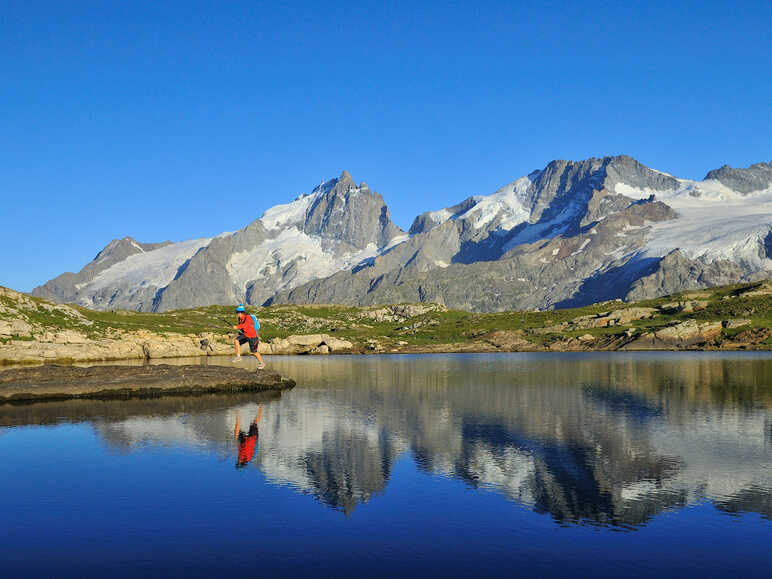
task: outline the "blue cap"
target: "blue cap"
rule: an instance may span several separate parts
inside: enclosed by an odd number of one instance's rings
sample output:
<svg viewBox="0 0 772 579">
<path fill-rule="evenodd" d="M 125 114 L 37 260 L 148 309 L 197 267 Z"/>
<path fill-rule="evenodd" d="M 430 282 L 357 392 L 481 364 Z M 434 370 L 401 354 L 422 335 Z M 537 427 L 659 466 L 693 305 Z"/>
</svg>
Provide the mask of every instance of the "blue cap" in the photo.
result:
<svg viewBox="0 0 772 579">
<path fill-rule="evenodd" d="M 238 313 L 240 312 L 244 312 L 246 311 L 244 305 L 242 304 L 238 304 L 240 305 L 236 308 L 236 312 Z"/>
</svg>

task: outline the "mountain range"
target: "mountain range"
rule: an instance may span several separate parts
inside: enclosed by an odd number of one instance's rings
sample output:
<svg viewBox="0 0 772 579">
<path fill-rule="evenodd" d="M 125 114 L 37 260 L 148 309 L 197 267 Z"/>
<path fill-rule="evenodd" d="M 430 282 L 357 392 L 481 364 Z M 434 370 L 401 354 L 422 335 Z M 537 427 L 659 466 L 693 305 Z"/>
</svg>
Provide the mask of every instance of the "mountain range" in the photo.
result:
<svg viewBox="0 0 772 579">
<path fill-rule="evenodd" d="M 708 172 L 702 181 L 682 179 L 647 167 L 627 155 L 577 161 L 555 160 L 485 196 L 472 196 L 452 206 L 418 215 L 406 233 L 393 223 L 383 198 L 362 182 L 357 185 L 347 171 L 287 204 L 277 205 L 239 231 L 179 242 L 141 243 L 130 237 L 113 240 L 78 273 L 65 273 L 34 289 L 32 295 L 93 308 L 159 311 L 216 304 L 336 303 L 358 305 L 407 302 L 438 302 L 449 307 L 483 312 L 491 311 L 572 307 L 611 299 L 636 300 L 693 289 L 767 278 L 772 270 L 772 163 L 759 163 L 738 170 L 727 166 Z"/>
</svg>

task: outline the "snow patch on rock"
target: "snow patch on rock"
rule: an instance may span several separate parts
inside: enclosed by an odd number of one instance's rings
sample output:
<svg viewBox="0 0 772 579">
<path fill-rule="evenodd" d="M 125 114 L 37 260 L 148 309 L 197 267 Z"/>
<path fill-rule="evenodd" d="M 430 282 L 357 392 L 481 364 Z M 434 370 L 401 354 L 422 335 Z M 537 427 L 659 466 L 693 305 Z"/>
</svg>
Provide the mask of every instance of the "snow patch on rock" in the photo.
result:
<svg viewBox="0 0 772 579">
<path fill-rule="evenodd" d="M 465 211 L 455 214 L 446 208 L 426 214 L 430 219 L 438 225 L 450 220 L 467 220 L 476 230 L 489 226 L 495 219 L 500 218 L 497 229 L 505 231 L 510 230 L 530 217 L 530 210 L 527 206 L 527 191 L 532 182 L 530 178 L 533 175 L 522 177 L 510 183 L 488 196 L 474 196 L 470 199 L 475 203 Z"/>
<path fill-rule="evenodd" d="M 338 181 L 336 178 L 331 180 L 324 181 L 319 185 L 309 194 L 302 194 L 293 201 L 287 204 L 282 204 L 271 207 L 263 213 L 261 220 L 265 228 L 269 230 L 274 230 L 304 224 L 306 219 L 307 213 L 317 199 L 332 189 Z"/>
<path fill-rule="evenodd" d="M 525 176 L 503 187 L 489 196 L 480 197 L 478 203 L 456 218 L 461 219 L 468 219 L 477 230 L 488 225 L 498 217 L 502 218 L 498 228 L 505 230 L 510 230 L 517 225 L 527 220 L 530 216 L 530 211 L 526 206 L 526 195 L 532 180 Z"/>
<path fill-rule="evenodd" d="M 186 263 L 197 252 L 211 242 L 212 238 L 199 238 L 175 243 L 153 250 L 131 255 L 101 272 L 90 282 L 84 285 L 91 294 L 106 288 L 121 286 L 163 287 L 169 284 L 175 277 L 180 267 Z"/>
<path fill-rule="evenodd" d="M 272 277 L 293 263 L 297 263 L 297 274 L 280 289 L 286 289 L 297 286 L 317 278 L 327 277 L 341 270 L 349 270 L 366 261 L 372 259 L 395 244 L 405 240 L 406 236 L 399 236 L 391 240 L 391 244 L 380 250 L 373 242 L 360 251 L 338 254 L 333 250 L 326 249 L 321 237 L 309 235 L 301 231 L 296 227 L 291 227 L 281 231 L 275 238 L 266 240 L 250 250 L 234 253 L 225 266 L 237 288 L 244 288 L 249 282 Z"/>
</svg>

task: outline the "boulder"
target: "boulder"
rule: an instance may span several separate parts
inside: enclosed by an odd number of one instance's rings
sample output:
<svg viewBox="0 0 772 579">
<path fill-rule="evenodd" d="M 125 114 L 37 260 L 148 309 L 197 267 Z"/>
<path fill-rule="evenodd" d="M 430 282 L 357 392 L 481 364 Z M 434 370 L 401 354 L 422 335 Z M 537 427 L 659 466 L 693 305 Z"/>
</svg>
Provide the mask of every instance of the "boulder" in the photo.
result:
<svg viewBox="0 0 772 579">
<path fill-rule="evenodd" d="M 659 310 L 666 314 L 685 313 L 691 313 L 706 309 L 708 305 L 708 301 L 704 300 L 688 300 L 686 301 L 670 302 L 659 307 Z"/>
<path fill-rule="evenodd" d="M 700 345 L 714 340 L 720 336 L 723 326 L 722 321 L 701 323 L 691 319 L 680 323 L 651 332 L 647 332 L 625 346 L 625 349 L 657 349 L 671 347 L 686 347 Z"/>
<path fill-rule="evenodd" d="M 350 351 L 353 347 L 353 343 L 349 341 L 332 337 L 325 336 L 324 343 L 328 347 L 330 352 L 335 352 Z"/>
<path fill-rule="evenodd" d="M 689 345 L 694 343 L 705 342 L 714 339 L 720 335 L 723 326 L 722 322 L 711 322 L 699 323 L 695 320 L 690 319 L 673 326 L 667 327 L 654 332 L 655 337 L 663 341 Z"/>
<path fill-rule="evenodd" d="M 630 307 L 600 314 L 580 317 L 573 320 L 569 325 L 575 329 L 580 329 L 599 328 L 612 326 L 627 325 L 633 321 L 651 318 L 659 314 L 659 312 L 656 308 L 640 307 Z"/>
<path fill-rule="evenodd" d="M 22 336 L 26 337 L 32 334 L 33 327 L 28 323 L 19 319 L 11 319 L 9 320 L 0 320 L 0 336 Z"/>
<path fill-rule="evenodd" d="M 354 346 L 351 342 L 324 334 L 311 334 L 307 335 L 292 335 L 285 338 L 274 338 L 268 343 L 261 342 L 259 352 L 267 354 L 281 354 L 326 353 L 350 351 Z"/>
<path fill-rule="evenodd" d="M 66 344 L 75 343 L 81 344 L 90 342 L 91 340 L 85 335 L 79 332 L 72 330 L 63 330 L 54 334 L 51 341 L 54 343 L 62 343 Z"/>
<path fill-rule="evenodd" d="M 287 340 L 291 345 L 305 347 L 314 347 L 324 342 L 326 338 L 329 339 L 329 336 L 322 334 L 310 334 L 306 335 L 291 335 L 287 337 Z"/>
</svg>

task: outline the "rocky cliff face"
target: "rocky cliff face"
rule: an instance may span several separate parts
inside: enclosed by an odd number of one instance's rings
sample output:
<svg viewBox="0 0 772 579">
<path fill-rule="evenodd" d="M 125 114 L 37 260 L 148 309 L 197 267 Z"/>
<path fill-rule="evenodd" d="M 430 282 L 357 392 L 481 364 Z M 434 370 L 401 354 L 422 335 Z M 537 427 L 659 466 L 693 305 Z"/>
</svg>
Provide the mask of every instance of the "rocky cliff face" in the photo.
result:
<svg viewBox="0 0 772 579">
<path fill-rule="evenodd" d="M 704 181 L 683 180 L 647 167 L 627 155 L 574 161 L 559 160 L 514 181 L 488 196 L 473 196 L 444 209 L 420 214 L 405 235 L 391 220 L 383 198 L 345 172 L 288 204 L 275 206 L 242 230 L 212 238 L 152 246 L 126 239 L 113 242 L 78 274 L 65 274 L 34 290 L 33 294 L 62 302 L 74 302 L 97 308 L 126 308 L 157 311 L 211 304 L 315 303 L 365 304 L 428 301 L 476 311 L 570 307 L 613 298 L 640 299 L 684 290 L 766 278 L 772 269 L 772 164 L 759 163 L 743 170 L 726 167 L 709 172 Z"/>
</svg>

